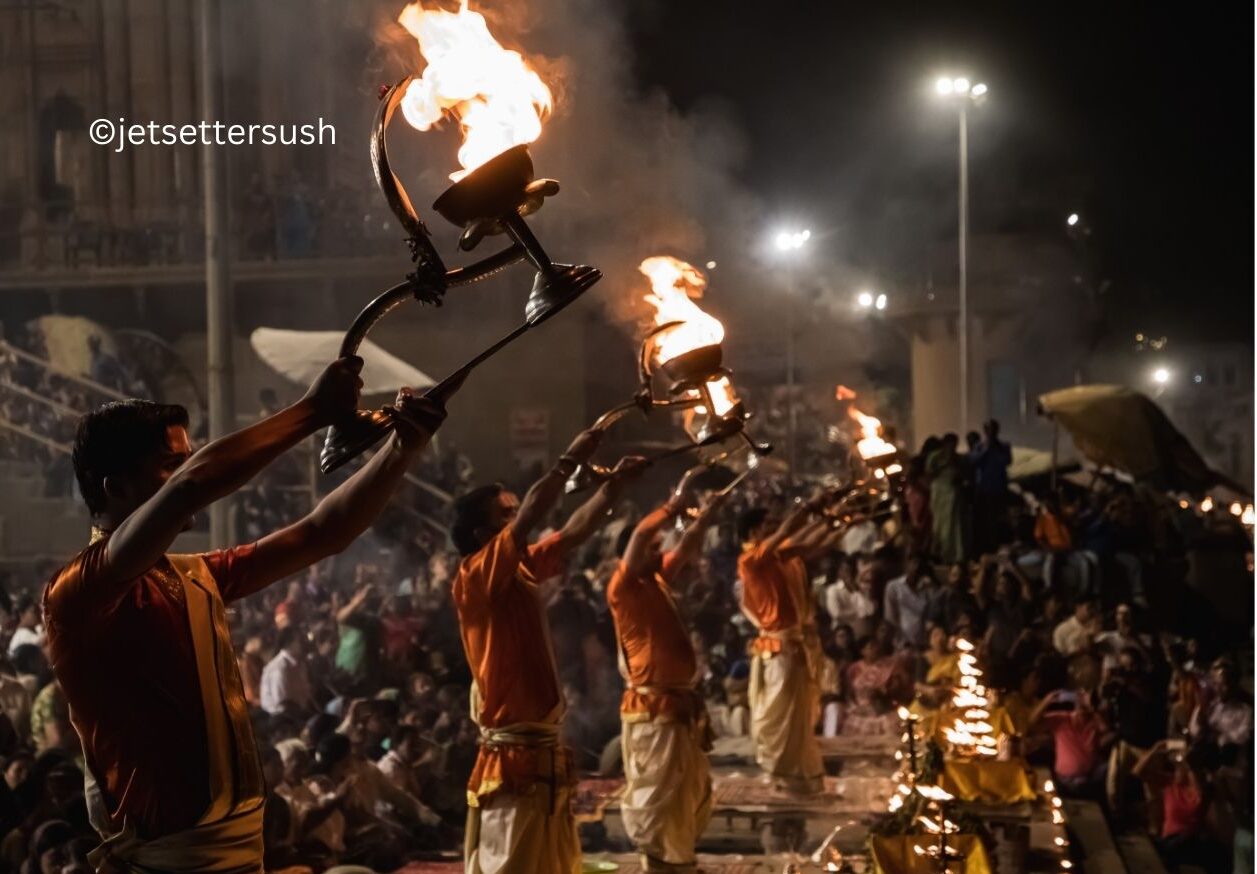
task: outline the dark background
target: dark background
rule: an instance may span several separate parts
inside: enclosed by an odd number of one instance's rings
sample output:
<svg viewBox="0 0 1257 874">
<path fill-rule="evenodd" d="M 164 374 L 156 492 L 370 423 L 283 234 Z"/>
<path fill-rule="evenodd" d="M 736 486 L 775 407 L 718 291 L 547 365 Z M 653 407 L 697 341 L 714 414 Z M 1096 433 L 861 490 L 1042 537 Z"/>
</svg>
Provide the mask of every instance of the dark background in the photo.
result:
<svg viewBox="0 0 1257 874">
<path fill-rule="evenodd" d="M 741 180 L 784 218 L 799 218 L 820 229 L 836 255 L 876 268 L 912 256 L 911 249 L 955 239 L 956 120 L 933 96 L 933 81 L 939 73 L 967 74 L 990 87 L 989 101 L 970 113 L 971 232 L 1061 228 L 1070 211 L 1083 215 L 1088 252 L 1100 280 L 1107 280 L 1108 317 L 1115 327 L 1167 332 L 1182 341 L 1251 338 L 1253 297 L 1253 10 L 1238 4 L 1205 9 L 1174 4 L 1094 3 L 733 3 L 708 0 L 634 0 L 629 17 L 636 77 L 642 90 L 663 89 L 682 111 L 709 109 L 726 113 L 747 138 Z"/>
</svg>

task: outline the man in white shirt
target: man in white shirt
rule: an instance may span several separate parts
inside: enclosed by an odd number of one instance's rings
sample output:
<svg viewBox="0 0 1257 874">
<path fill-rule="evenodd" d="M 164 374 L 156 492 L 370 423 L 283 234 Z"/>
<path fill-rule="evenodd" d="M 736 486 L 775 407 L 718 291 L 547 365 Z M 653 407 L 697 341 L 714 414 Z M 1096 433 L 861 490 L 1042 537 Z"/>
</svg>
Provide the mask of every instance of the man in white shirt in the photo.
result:
<svg viewBox="0 0 1257 874">
<path fill-rule="evenodd" d="M 36 600 L 28 595 L 21 597 L 18 601 L 14 611 L 18 618 L 19 623 L 9 643 L 7 653 L 11 657 L 19 647 L 25 645 L 34 645 L 42 648 L 45 642 L 45 635 L 40 620 L 40 609 Z"/>
<path fill-rule="evenodd" d="M 848 569 L 844 568 L 837 581 L 825 587 L 822 594 L 825 609 L 836 624 L 850 625 L 857 638 L 870 634 L 877 609 L 876 594 L 876 571 L 872 563 L 865 563 L 858 571 L 854 582 L 848 582 Z"/>
<path fill-rule="evenodd" d="M 1093 600 L 1083 599 L 1076 604 L 1074 614 L 1056 626 L 1053 632 L 1052 639 L 1054 648 L 1064 656 L 1070 657 L 1090 648 L 1095 637 L 1099 631 L 1099 615 L 1096 604 Z"/>
<path fill-rule="evenodd" d="M 912 646 L 923 646 L 925 642 L 925 617 L 937 587 L 922 557 L 915 555 L 908 558 L 904 575 L 890 581 L 885 589 L 883 610 L 884 618 L 895 627 L 901 640 Z"/>
<path fill-rule="evenodd" d="M 1102 668 L 1112 670 L 1118 663 L 1118 657 L 1123 650 L 1131 646 L 1141 651 L 1145 657 L 1149 657 L 1151 642 L 1145 635 L 1140 635 L 1135 631 L 1131 606 L 1127 604 L 1118 604 L 1115 613 L 1115 630 L 1102 632 L 1095 637 L 1094 643 L 1103 660 Z"/>
<path fill-rule="evenodd" d="M 278 639 L 279 649 L 263 669 L 260 686 L 260 701 L 262 709 L 273 715 L 281 713 L 287 708 L 295 708 L 304 714 L 315 709 L 312 688 L 304 661 L 305 643 L 303 633 L 295 626 L 288 626 L 280 630 Z"/>
<path fill-rule="evenodd" d="M 377 761 L 377 767 L 397 788 L 417 798 L 421 795 L 420 788 L 415 768 L 422 751 L 419 729 L 413 725 L 399 725 L 390 737 L 389 751 Z"/>
</svg>

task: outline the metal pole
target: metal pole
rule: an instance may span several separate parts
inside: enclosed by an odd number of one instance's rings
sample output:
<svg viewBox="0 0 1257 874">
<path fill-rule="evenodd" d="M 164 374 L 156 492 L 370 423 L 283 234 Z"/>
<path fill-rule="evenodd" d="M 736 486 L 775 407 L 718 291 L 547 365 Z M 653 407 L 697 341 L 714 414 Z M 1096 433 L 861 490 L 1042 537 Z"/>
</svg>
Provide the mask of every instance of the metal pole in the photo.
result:
<svg viewBox="0 0 1257 874">
<path fill-rule="evenodd" d="M 967 279 L 968 207 L 967 105 L 962 101 L 959 112 L 959 277 L 958 285 L 959 297 L 958 332 L 959 358 L 959 411 L 960 419 L 958 433 L 963 436 L 969 426 L 969 365 Z"/>
<path fill-rule="evenodd" d="M 795 361 L 795 281 L 793 265 L 788 265 L 786 270 L 787 284 L 786 328 L 787 334 L 786 344 L 787 386 L 787 456 L 789 481 L 794 483 L 797 463 L 796 446 L 797 413 L 795 399 L 796 366 Z"/>
<path fill-rule="evenodd" d="M 202 169 L 204 210 L 209 439 L 216 439 L 235 430 L 235 412 L 232 358 L 232 291 L 229 272 L 229 231 L 228 226 L 226 156 L 222 145 L 202 144 Z M 223 118 L 220 17 L 218 0 L 198 0 L 200 25 L 199 49 L 201 73 L 200 105 L 202 119 L 213 121 Z M 210 507 L 210 533 L 212 546 L 219 549 L 232 543 L 230 498 L 224 498 Z"/>
</svg>

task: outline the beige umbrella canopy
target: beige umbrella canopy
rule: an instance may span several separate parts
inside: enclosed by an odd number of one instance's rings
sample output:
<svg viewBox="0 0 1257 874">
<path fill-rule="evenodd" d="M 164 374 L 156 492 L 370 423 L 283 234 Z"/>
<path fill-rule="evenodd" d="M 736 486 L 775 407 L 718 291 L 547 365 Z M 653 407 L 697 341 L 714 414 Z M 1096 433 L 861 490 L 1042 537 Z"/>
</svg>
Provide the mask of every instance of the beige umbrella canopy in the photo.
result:
<svg viewBox="0 0 1257 874">
<path fill-rule="evenodd" d="M 1081 385 L 1050 392 L 1039 397 L 1039 411 L 1054 420 L 1071 435 L 1080 453 L 1095 464 L 1122 470 L 1137 480 L 1160 489 L 1199 494 L 1219 484 L 1245 491 L 1242 487 L 1210 468 L 1182 433 L 1178 431 L 1156 404 L 1143 394 L 1119 385 Z"/>
<path fill-rule="evenodd" d="M 1054 464 L 1052 453 L 1028 447 L 1013 445 L 1012 450 L 1012 461 L 1007 472 L 1009 480 L 1018 481 L 1047 476 L 1052 473 Z M 1055 468 L 1058 473 L 1073 472 L 1079 468 L 1078 462 L 1071 458 L 1056 461 Z"/>
<path fill-rule="evenodd" d="M 329 363 L 338 357 L 344 334 L 338 331 L 304 331 L 268 328 L 258 328 L 251 334 L 250 343 L 261 359 L 277 372 L 295 382 L 304 385 L 313 381 Z M 388 352 L 370 340 L 363 340 L 357 353 L 364 361 L 362 376 L 364 383 L 363 394 L 393 394 L 403 386 L 419 389 L 434 386 L 435 380 L 413 366 Z"/>
</svg>

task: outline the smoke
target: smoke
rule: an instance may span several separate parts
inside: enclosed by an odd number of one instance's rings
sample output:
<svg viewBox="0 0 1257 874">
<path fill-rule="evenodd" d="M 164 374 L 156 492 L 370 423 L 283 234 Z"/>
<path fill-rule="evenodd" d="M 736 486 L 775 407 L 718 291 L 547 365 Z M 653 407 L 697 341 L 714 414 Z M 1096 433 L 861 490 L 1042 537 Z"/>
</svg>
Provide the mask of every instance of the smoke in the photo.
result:
<svg viewBox="0 0 1257 874">
<path fill-rule="evenodd" d="M 605 0 L 530 0 L 507 3 L 500 0 L 472 0 L 472 8 L 485 16 L 492 31 L 503 44 L 521 51 L 555 93 L 555 107 L 539 141 L 530 148 L 539 175 L 558 178 L 562 192 L 530 220 L 556 259 L 596 264 L 605 274 L 595 297 L 606 306 L 608 317 L 635 337 L 648 309 L 640 300 L 648 285 L 636 269 L 644 257 L 668 253 L 700 265 L 715 257 L 713 251 L 749 237 L 745 222 L 758 212 L 756 201 L 734 181 L 745 154 L 744 139 L 730 120 L 712 108 L 682 115 L 662 93 L 641 93 L 633 82 L 631 53 L 622 3 Z M 414 40 L 393 22 L 402 5 L 384 4 L 390 17 L 375 28 L 378 63 L 398 74 L 423 68 Z M 718 272 L 712 278 L 712 299 L 723 298 L 733 284 Z M 452 154 L 452 139 L 438 144 L 443 154 Z M 440 138 L 426 136 L 425 148 L 436 148 Z M 438 173 L 424 178 L 440 186 Z"/>
</svg>

